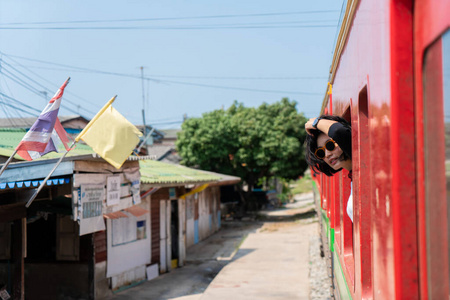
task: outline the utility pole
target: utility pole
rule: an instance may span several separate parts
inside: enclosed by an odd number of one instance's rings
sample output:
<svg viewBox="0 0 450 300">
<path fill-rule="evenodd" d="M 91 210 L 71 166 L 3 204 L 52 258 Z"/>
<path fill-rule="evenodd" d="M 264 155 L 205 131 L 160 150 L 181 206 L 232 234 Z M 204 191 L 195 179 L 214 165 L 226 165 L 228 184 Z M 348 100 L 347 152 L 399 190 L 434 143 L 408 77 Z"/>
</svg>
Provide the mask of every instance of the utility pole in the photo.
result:
<svg viewBox="0 0 450 300">
<path fill-rule="evenodd" d="M 140 67 L 141 71 L 142 87 L 142 95 L 143 101 L 142 112 L 143 124 L 144 128 L 144 132 L 143 133 L 145 138 L 147 135 L 147 131 L 145 117 L 145 99 L 144 82 L 144 67 L 142 66 Z M 148 149 L 147 145 L 145 145 L 146 150 L 148 155 Z"/>
</svg>

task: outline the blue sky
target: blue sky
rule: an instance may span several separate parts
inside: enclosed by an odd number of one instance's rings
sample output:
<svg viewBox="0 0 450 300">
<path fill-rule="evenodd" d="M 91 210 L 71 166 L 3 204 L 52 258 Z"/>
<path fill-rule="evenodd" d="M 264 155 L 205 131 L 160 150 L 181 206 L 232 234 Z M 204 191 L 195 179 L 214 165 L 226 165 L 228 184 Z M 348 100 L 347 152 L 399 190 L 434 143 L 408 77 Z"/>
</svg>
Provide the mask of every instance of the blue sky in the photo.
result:
<svg viewBox="0 0 450 300">
<path fill-rule="evenodd" d="M 319 113 L 324 94 L 336 36 L 342 1 L 259 0 L 255 1 L 168 0 L 152 1 L 111 1 L 1 0 L 0 8 L 0 117 L 30 117 L 37 114 L 69 75 L 72 79 L 66 90 L 60 115 L 80 114 L 90 119 L 113 95 L 119 95 L 113 106 L 134 124 L 142 124 L 142 109 L 145 108 L 146 123 L 161 128 L 179 128 L 184 114 L 190 117 L 198 117 L 205 112 L 228 107 L 236 100 L 249 107 L 256 107 L 264 103 L 273 103 L 285 97 L 298 102 L 297 109 L 310 118 Z M 145 77 L 143 90 L 141 76 L 141 65 Z"/>
</svg>

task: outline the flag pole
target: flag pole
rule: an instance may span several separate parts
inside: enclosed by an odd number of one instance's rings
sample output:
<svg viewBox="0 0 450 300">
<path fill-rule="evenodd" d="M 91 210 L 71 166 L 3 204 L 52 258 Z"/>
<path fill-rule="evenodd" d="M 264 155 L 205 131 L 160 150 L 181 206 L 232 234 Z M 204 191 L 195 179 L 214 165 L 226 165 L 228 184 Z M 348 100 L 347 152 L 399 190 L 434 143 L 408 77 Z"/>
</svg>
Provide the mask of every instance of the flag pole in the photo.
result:
<svg viewBox="0 0 450 300">
<path fill-rule="evenodd" d="M 63 156 L 62 155 L 56 164 L 47 176 L 40 185 L 36 192 L 33 195 L 28 201 L 25 206 L 27 208 L 28 208 L 37 196 L 38 194 L 46 184 L 50 177 L 59 165 L 70 150 L 68 151 L 66 151 Z M 70 149 L 72 149 L 77 142 L 75 140 L 69 148 Z"/>
<path fill-rule="evenodd" d="M 5 162 L 0 171 L 0 176 L 1 176 L 7 167 L 10 163 L 13 158 L 17 152 L 17 150 L 15 150 L 13 154 L 9 157 L 7 161 Z"/>
<path fill-rule="evenodd" d="M 141 148 L 142 148 L 145 143 L 149 137 L 150 137 L 153 132 L 154 132 L 155 128 L 153 127 L 151 131 L 150 131 L 142 142 L 137 149 L 137 151 L 135 152 L 139 153 Z"/>
</svg>

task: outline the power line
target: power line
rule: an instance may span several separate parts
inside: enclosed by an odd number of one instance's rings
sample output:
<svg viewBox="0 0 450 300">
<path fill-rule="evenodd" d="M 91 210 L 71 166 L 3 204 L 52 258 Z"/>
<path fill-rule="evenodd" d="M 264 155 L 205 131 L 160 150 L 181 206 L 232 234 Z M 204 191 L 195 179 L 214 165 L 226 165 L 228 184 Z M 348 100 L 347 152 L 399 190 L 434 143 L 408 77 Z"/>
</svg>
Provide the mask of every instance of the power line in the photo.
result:
<svg viewBox="0 0 450 300">
<path fill-rule="evenodd" d="M 154 122 L 150 124 L 152 125 L 167 125 L 178 124 L 183 123 L 183 120 L 179 120 L 181 121 L 165 122 Z"/>
<path fill-rule="evenodd" d="M 173 84 L 195 86 L 209 88 L 225 89 L 230 90 L 236 90 L 256 92 L 273 93 L 285 93 L 289 94 L 310 95 L 323 95 L 320 93 L 313 93 L 298 91 L 269 90 L 246 88 L 234 87 L 203 84 L 197 83 L 187 82 L 168 80 L 160 80 L 153 78 L 148 77 L 144 77 L 144 79 L 152 81 L 159 83 L 169 83 Z M 114 72 L 110 72 L 102 71 L 91 69 L 78 67 L 74 67 L 67 65 L 56 63 L 48 62 L 40 60 L 33 59 L 12 55 L 7 55 L 10 56 L 15 57 L 31 61 L 34 61 L 47 64 L 60 66 L 72 68 L 79 70 L 110 75 L 112 75 L 137 79 L 143 79 L 139 76 Z M 0 52 L 5 55 L 7 54 Z"/>
<path fill-rule="evenodd" d="M 342 0 L 342 2 L 338 24 L 336 26 L 336 30 L 334 40 L 332 47 L 334 47 L 335 47 L 337 40 L 338 35 L 340 27 L 341 24 L 343 20 L 344 10 L 344 4 L 348 1 L 346 0 Z M 331 52 L 333 53 L 333 48 Z"/>
<path fill-rule="evenodd" d="M 3 66 L 4 67 L 0 70 L 0 74 L 2 74 L 6 77 L 39 96 L 42 96 L 42 94 L 39 90 L 32 86 L 27 82 L 22 79 L 18 76 Z M 9 67 L 10 67 L 18 73 L 39 86 L 44 89 L 45 92 L 52 92 L 51 90 L 18 70 L 7 63 L 3 60 L 2 59 L 3 64 L 8 66 Z M 63 102 L 77 107 L 79 107 L 78 106 L 65 97 L 67 99 Z M 63 108 L 68 110 L 76 114 L 80 113 L 64 105 Z M 91 114 L 95 115 L 95 113 L 83 107 L 81 107 L 82 109 Z M 48 101 L 48 99 L 44 100 Z"/>
<path fill-rule="evenodd" d="M 247 17 L 257 17 L 276 16 L 297 15 L 312 14 L 327 13 L 331 13 L 340 12 L 337 10 L 320 10 L 316 11 L 307 11 L 291 12 L 269 13 L 247 14 L 224 15 L 220 15 L 185 17 L 176 17 L 154 18 L 125 19 L 99 20 L 78 20 L 72 21 L 32 22 L 26 22 L 6 23 L 0 24 L 0 26 L 9 25 L 32 25 L 55 24 L 68 24 L 91 23 L 104 23 L 115 22 L 113 23 L 122 22 L 132 22 L 155 21 L 180 20 L 208 19 L 228 18 Z"/>
<path fill-rule="evenodd" d="M 39 115 L 39 111 L 38 110 L 38 114 L 32 113 L 23 109 L 23 108 L 15 106 L 10 103 L 4 101 L 0 101 L 0 103 L 4 105 L 9 106 L 15 109 L 26 113 L 33 116 L 37 116 Z M 10 97 L 2 93 L 0 93 L 1 96 L 6 98 L 14 100 L 14 101 L 19 103 L 23 106 L 32 110 L 36 110 L 36 109 L 27 105 L 20 101 Z"/>
<path fill-rule="evenodd" d="M 2 54 L 8 57 L 8 59 L 19 65 L 21 67 L 37 77 L 41 79 L 41 80 L 50 84 L 54 87 L 59 89 L 59 85 L 57 85 L 51 82 L 45 78 L 34 72 L 25 66 L 21 64 L 9 56 L 4 54 L 0 52 Z M 69 91 L 65 91 L 66 96 L 68 94 L 73 96 L 92 106 L 94 106 L 91 102 Z M 86 109 L 84 109 L 88 112 L 92 114 L 96 114 L 92 112 Z M 46 88 L 47 87 L 42 87 L 50 92 L 52 92 L 51 90 Z M 95 107 L 96 109 L 99 107 Z"/>
<path fill-rule="evenodd" d="M 12 74 L 7 70 L 6 70 L 3 68 L 2 72 L 0 72 L 2 74 L 6 77 L 32 92 L 39 96 L 43 96 L 42 95 L 39 90 L 36 89 L 20 79 L 18 79 L 16 75 Z M 3 71 L 7 71 L 10 75 L 7 74 Z"/>
<path fill-rule="evenodd" d="M 0 95 L 3 97 L 18 103 L 25 107 L 38 113 L 39 115 L 40 111 L 40 110 L 37 109 L 28 105 L 21 101 L 7 95 L 1 92 L 0 91 Z"/>
<path fill-rule="evenodd" d="M 12 118 L 5 106 L 6 105 L 2 105 L 1 107 L 8 119 L 10 119 Z M 7 81 L 3 78 L 1 78 L 4 82 L 6 86 L 6 87 L 11 95 L 13 95 L 13 94 L 9 86 Z M 13 110 L 12 113 L 13 113 L 21 118 L 22 116 L 19 110 Z M 4 90 L 3 89 L 2 85 L 0 89 L 0 90 Z M 13 123 L 15 122 L 10 122 Z M 1 82 L 0 84 L 1 85 Z"/>
<path fill-rule="evenodd" d="M 178 27 L 139 26 L 123 27 L 116 26 L 116 27 L 111 26 L 109 27 L 3 27 L 5 26 L 0 27 L 0 30 L 201 30 L 224 29 L 282 29 L 309 28 L 335 28 L 337 25 L 300 25 L 298 26 L 213 26 L 191 27 L 186 26 Z"/>
<path fill-rule="evenodd" d="M 196 79 L 219 80 L 319 80 L 323 80 L 329 78 L 326 76 L 305 76 L 283 77 L 245 77 L 223 76 L 187 76 L 171 75 L 149 74 L 148 76 L 155 78 L 173 78 Z M 91 72 L 89 71 L 79 70 L 75 70 L 68 68 L 55 68 L 39 66 L 27 66 L 27 68 L 34 68 L 39 69 L 60 71 L 83 72 Z M 123 74 L 129 76 L 134 76 L 129 74 Z"/>
<path fill-rule="evenodd" d="M 163 82 L 184 85 L 197 86 L 202 87 L 213 88 L 231 90 L 251 91 L 255 92 L 276 93 L 280 93 L 308 95 L 322 95 L 322 93 L 315 93 L 296 91 L 292 91 L 272 90 L 254 89 L 248 88 L 232 87 L 213 85 L 209 85 L 203 84 L 193 83 L 174 81 L 169 81 L 167 80 Z"/>
</svg>

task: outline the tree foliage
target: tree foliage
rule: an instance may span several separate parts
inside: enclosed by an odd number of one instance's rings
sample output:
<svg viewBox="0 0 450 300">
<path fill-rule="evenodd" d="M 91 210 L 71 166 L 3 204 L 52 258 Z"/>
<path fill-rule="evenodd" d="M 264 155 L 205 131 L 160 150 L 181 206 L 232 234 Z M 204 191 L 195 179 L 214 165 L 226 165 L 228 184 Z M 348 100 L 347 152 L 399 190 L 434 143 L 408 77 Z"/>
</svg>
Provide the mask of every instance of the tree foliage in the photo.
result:
<svg viewBox="0 0 450 300">
<path fill-rule="evenodd" d="M 177 141 L 177 148 L 182 160 L 182 164 L 198 167 L 202 169 L 241 177 L 251 187 L 262 177 L 269 178 L 273 176 L 288 179 L 294 179 L 303 174 L 306 168 L 303 145 L 306 135 L 304 125 L 307 120 L 302 114 L 297 112 L 296 103 L 285 98 L 273 104 L 264 104 L 257 108 L 244 107 L 244 105 L 236 102 L 227 110 L 217 110 L 203 114 L 201 118 L 191 118 L 184 122 Z"/>
</svg>

